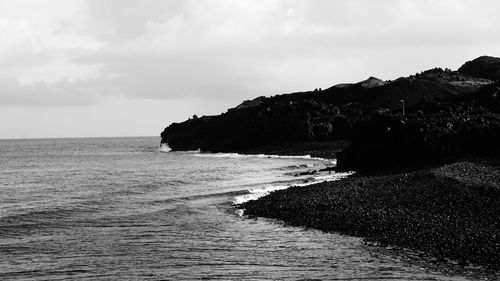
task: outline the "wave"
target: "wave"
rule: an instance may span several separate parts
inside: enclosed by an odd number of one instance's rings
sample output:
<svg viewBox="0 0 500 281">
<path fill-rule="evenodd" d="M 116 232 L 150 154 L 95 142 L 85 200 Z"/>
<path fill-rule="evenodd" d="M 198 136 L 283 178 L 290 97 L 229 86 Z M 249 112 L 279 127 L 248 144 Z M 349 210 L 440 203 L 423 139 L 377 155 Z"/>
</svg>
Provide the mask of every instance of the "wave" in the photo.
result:
<svg viewBox="0 0 500 281">
<path fill-rule="evenodd" d="M 272 192 L 289 188 L 293 186 L 307 186 L 322 182 L 327 182 L 339 180 L 355 173 L 353 172 L 344 172 L 342 173 L 335 173 L 331 174 L 314 176 L 307 182 L 288 185 L 284 185 L 270 186 L 264 188 L 248 190 L 248 193 L 243 195 L 237 196 L 233 199 L 233 204 L 238 205 L 249 201 L 256 200 L 262 197 L 267 195 Z M 238 212 L 238 214 L 243 215 L 243 212 Z"/>
<path fill-rule="evenodd" d="M 311 168 L 315 166 L 317 164 L 311 163 L 309 164 L 305 164 L 291 165 L 282 167 L 274 168 L 272 169 L 274 170 L 285 171 L 294 170 L 298 170 L 307 168 Z"/>
<path fill-rule="evenodd" d="M 179 151 L 175 151 L 171 150 L 167 152 L 173 153 L 180 154 L 191 154 L 200 153 L 200 149 L 196 149 L 198 150 L 191 150 Z"/>
<path fill-rule="evenodd" d="M 230 190 L 232 191 L 211 192 L 198 194 L 194 194 L 185 196 L 177 196 L 150 201 L 147 202 L 147 204 L 165 206 L 166 203 L 179 202 L 189 201 L 194 200 L 207 198 L 220 197 L 229 197 L 242 195 L 247 193 L 247 191 L 243 190 Z"/>
<path fill-rule="evenodd" d="M 50 208 L 37 210 L 19 210 L 22 212 L 9 214 L 5 216 L 0 217 L 0 237 L 6 237 L 14 235 L 28 235 L 31 233 L 39 231 L 43 229 L 61 227 L 71 222 L 70 216 L 80 213 L 90 213 L 96 210 L 92 209 L 84 209 L 77 207 L 54 207 Z"/>
<path fill-rule="evenodd" d="M 315 157 L 311 157 L 311 155 L 279 155 L 257 154 L 250 154 L 230 153 L 198 153 L 193 155 L 199 157 L 223 158 L 266 158 L 289 159 L 301 159 L 314 160 L 334 162 L 334 159 L 330 159 Z"/>
<path fill-rule="evenodd" d="M 174 151 L 169 147 L 167 143 L 162 143 L 160 146 L 159 151 L 162 152 L 172 152 L 182 154 L 187 154 L 200 153 L 200 149 L 194 150 L 178 151 Z"/>
</svg>

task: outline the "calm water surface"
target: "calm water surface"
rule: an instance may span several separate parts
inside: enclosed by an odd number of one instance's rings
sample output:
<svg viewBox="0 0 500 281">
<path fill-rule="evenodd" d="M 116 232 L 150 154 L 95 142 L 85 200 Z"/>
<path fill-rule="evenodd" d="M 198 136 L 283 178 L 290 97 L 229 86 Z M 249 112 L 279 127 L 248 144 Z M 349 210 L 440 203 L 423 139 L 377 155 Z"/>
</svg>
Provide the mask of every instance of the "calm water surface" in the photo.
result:
<svg viewBox="0 0 500 281">
<path fill-rule="evenodd" d="M 262 219 L 254 220 L 239 216 L 232 204 L 236 199 L 267 189 L 326 178 L 332 175 L 295 176 L 297 172 L 332 164 L 318 159 L 247 157 L 230 154 L 203 154 L 195 152 L 181 153 L 176 152 L 162 153 L 158 150 L 159 138 L 140 138 L 49 139 L 27 140 L 0 140 L 0 280 L 7 280 L 291 280 L 357 280 L 362 279 L 395 280 L 465 280 L 494 279 L 496 274 L 473 268 L 466 269 L 422 261 L 403 251 L 368 245 L 358 238 L 286 226 L 279 222 Z"/>
</svg>

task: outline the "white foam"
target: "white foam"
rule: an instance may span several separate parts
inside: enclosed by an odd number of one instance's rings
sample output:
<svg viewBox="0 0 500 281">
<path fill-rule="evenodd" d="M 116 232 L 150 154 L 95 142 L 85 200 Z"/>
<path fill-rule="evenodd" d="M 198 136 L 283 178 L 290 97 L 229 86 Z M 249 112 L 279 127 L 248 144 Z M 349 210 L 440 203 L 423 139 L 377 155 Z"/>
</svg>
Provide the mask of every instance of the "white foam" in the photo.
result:
<svg viewBox="0 0 500 281">
<path fill-rule="evenodd" d="M 329 161 L 333 163 L 334 163 L 334 159 L 329 159 L 314 157 L 309 156 L 311 155 L 298 155 L 300 156 L 293 155 L 287 156 L 289 155 L 278 155 L 256 154 L 249 154 L 229 153 L 199 153 L 194 156 L 201 157 L 224 158 L 267 158 L 290 159 L 305 159 L 312 160 Z"/>
<path fill-rule="evenodd" d="M 160 152 L 167 152 L 183 154 L 191 154 L 200 153 L 200 149 L 194 150 L 179 151 L 175 151 L 171 150 L 171 148 L 166 144 L 162 144 L 160 147 Z"/>
<path fill-rule="evenodd" d="M 249 201 L 258 199 L 269 194 L 274 191 L 286 189 L 292 186 L 307 186 L 322 182 L 326 182 L 335 181 L 346 177 L 355 173 L 353 172 L 345 172 L 341 173 L 335 173 L 324 175 L 315 176 L 312 181 L 303 183 L 299 183 L 290 185 L 274 186 L 270 186 L 260 189 L 254 189 L 248 190 L 248 194 L 241 195 L 234 198 L 233 203 L 234 204 L 238 205 Z M 243 214 L 241 211 L 241 215 Z M 240 214 L 240 212 L 237 213 Z"/>
<path fill-rule="evenodd" d="M 200 149 L 199 148 L 195 150 L 194 150 L 178 151 L 174 151 L 177 153 L 191 154 L 200 153 Z"/>
<path fill-rule="evenodd" d="M 165 143 L 161 143 L 159 150 L 161 152 L 170 152 L 171 150 L 172 149 L 168 146 L 169 145 Z"/>
</svg>

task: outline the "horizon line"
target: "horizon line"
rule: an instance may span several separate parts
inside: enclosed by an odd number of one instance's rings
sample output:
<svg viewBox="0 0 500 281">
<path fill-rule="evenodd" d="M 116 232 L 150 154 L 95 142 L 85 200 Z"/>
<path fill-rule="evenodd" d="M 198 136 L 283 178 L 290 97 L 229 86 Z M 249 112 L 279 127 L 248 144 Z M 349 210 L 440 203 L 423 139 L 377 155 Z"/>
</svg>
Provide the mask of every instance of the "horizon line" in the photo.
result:
<svg viewBox="0 0 500 281">
<path fill-rule="evenodd" d="M 61 137 L 22 137 L 4 138 L 0 138 L 0 141 L 5 140 L 46 140 L 55 139 L 53 140 L 60 139 L 93 139 L 102 138 L 100 139 L 107 138 L 139 138 L 152 137 L 156 137 L 160 138 L 160 135 L 154 136 L 153 135 L 147 136 L 141 135 L 143 136 L 81 136 Z"/>
</svg>

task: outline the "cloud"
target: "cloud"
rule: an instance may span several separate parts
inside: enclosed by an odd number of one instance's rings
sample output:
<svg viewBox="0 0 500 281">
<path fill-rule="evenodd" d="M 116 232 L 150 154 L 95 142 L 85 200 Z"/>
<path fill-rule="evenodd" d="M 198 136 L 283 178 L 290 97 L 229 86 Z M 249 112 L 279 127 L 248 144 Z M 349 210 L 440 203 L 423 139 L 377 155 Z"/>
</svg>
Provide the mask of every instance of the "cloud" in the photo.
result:
<svg viewBox="0 0 500 281">
<path fill-rule="evenodd" d="M 465 61 L 486 54 L 500 57 L 500 19 L 497 15 L 500 5 L 497 0 L 348 0 L 141 0 L 15 0 L 0 0 L 0 116 L 10 121 L 1 123 L 0 136 L 94 136 L 154 134 L 173 121 L 180 121 L 195 113 L 199 115 L 220 113 L 244 100 L 259 96 L 329 87 L 340 82 L 355 82 L 374 75 L 384 79 L 392 79 L 437 66 L 457 68 Z"/>
<path fill-rule="evenodd" d="M 39 82 L 23 85 L 22 86 L 16 78 L 0 78 L 0 106 L 50 106 L 55 105 L 59 106 L 76 105 L 86 105 L 95 104 L 98 100 L 98 95 L 95 94 L 94 89 L 88 87 L 93 84 L 88 81 L 73 81 L 61 80 L 56 83 L 48 84 L 44 82 Z"/>
<path fill-rule="evenodd" d="M 240 100 L 258 96 L 326 87 L 340 82 L 360 80 L 371 74 L 391 79 L 435 66 L 451 67 L 500 47 L 500 38 L 494 35 L 500 33 L 500 21 L 495 13 L 500 6 L 496 1 L 439 0 L 397 1 L 264 0 L 260 1 L 237 0 L 231 1 L 97 0 L 73 1 L 60 7 L 53 0 L 43 7 L 36 1 L 25 1 L 21 4 L 42 9 L 45 14 L 24 12 L 19 4 L 10 9 L 0 1 L 0 7 L 12 10 L 0 14 L 0 61 L 4 67 L 0 72 L 0 77 L 5 80 L 0 86 L 0 99 L 4 104 L 48 105 L 91 104 L 110 96 L 121 96 L 131 99 L 161 99 L 168 100 L 186 98 L 217 99 L 233 104 Z"/>
<path fill-rule="evenodd" d="M 94 16 L 107 23 L 117 35 L 100 50 L 75 58 L 76 62 L 89 64 L 102 63 L 101 74 L 113 77 L 123 95 L 133 98 L 159 98 L 164 99 L 196 96 L 223 99 L 235 96 L 244 97 L 306 89 L 319 84 L 340 82 L 335 77 L 343 78 L 343 72 L 359 71 L 358 66 L 369 66 L 373 63 L 372 69 L 380 69 L 377 64 L 401 69 L 400 62 L 419 60 L 404 58 L 391 58 L 389 54 L 405 54 L 404 50 L 412 50 L 425 61 L 435 58 L 444 54 L 432 54 L 429 49 L 440 50 L 444 48 L 455 49 L 470 45 L 479 49 L 486 44 L 499 45 L 499 38 L 491 35 L 500 32 L 497 17 L 471 1 L 422 1 L 418 3 L 411 1 L 193 1 L 184 1 L 182 5 L 175 1 L 172 9 L 159 9 L 148 18 L 151 6 L 140 7 L 132 5 L 138 16 L 133 20 L 127 20 L 128 9 L 118 8 L 111 18 L 102 16 L 112 11 L 112 4 L 92 6 Z M 379 62 L 372 57 L 377 51 L 381 54 Z M 387 75 L 396 71 L 387 71 L 378 75 Z M 493 2 L 488 2 L 492 6 L 499 6 Z"/>
<path fill-rule="evenodd" d="M 82 28 L 92 33 L 97 37 L 106 42 L 116 40 L 131 39 L 139 36 L 144 33 L 147 22 L 161 22 L 178 15 L 182 13 L 188 1 L 178 0 L 144 0 L 140 1 L 132 0 L 87 0 L 85 4 L 86 16 L 85 27 Z"/>
<path fill-rule="evenodd" d="M 2 65 L 2 71 L 8 71 L 17 66 L 39 64 L 46 63 L 46 51 L 40 39 L 33 28 L 25 21 L 21 20 L 16 21 L 12 21 L 0 18 L 0 45 L 0 65 Z"/>
</svg>

